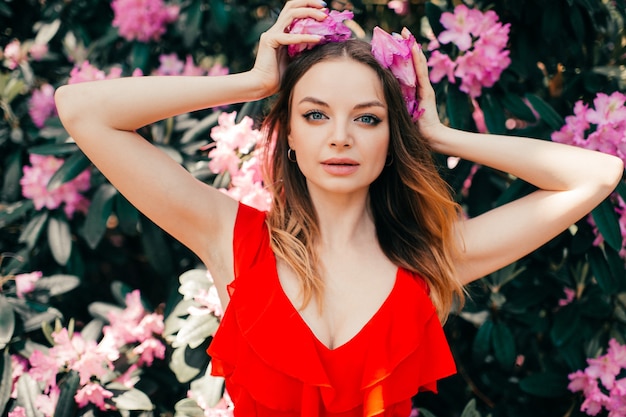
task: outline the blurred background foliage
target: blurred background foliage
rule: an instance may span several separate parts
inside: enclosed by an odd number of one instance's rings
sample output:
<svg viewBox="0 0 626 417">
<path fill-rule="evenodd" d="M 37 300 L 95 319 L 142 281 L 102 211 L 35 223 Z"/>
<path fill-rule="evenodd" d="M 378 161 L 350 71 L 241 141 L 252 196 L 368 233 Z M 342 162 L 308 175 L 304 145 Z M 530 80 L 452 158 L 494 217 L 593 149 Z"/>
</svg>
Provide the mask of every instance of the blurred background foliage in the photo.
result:
<svg viewBox="0 0 626 417">
<path fill-rule="evenodd" d="M 65 161 L 47 186 L 51 189 L 74 178 L 90 164 L 71 141 L 55 116 L 49 117 L 41 128 L 29 116 L 29 103 L 33 93 L 47 83 L 55 87 L 67 83 L 72 69 L 87 61 L 108 75 L 115 67 L 128 77 L 138 68 L 146 75 L 158 71 L 161 55 L 174 54 L 183 61 L 189 56 L 206 71 L 219 62 L 235 73 L 252 67 L 258 36 L 271 25 L 283 2 L 277 1 L 171 0 L 181 11 L 159 39 L 146 42 L 125 39 L 112 24 L 114 14 L 108 0 L 0 0 L 0 51 L 5 50 L 0 79 L 0 278 L 38 270 L 62 287 L 42 285 L 36 297 L 14 298 L 5 279 L 0 297 L 0 346 L 6 353 L 2 362 L 4 390 L 0 390 L 0 410 L 6 415 L 16 402 L 6 394 L 10 363 L 7 355 L 27 351 L 27 342 L 48 343 L 40 323 L 73 323 L 79 331 L 95 318 L 93 303 L 120 303 L 131 288 L 139 289 L 146 305 L 170 318 L 186 316 L 176 309 L 183 300 L 179 289 L 185 272 L 201 267 L 196 257 L 135 210 L 93 167 L 89 189 L 84 193 L 91 202 L 88 211 L 68 217 L 61 208 L 38 210 L 22 193 L 20 181 L 31 154 L 55 156 Z M 445 326 L 460 372 L 440 383 L 440 395 L 419 394 L 415 403 L 437 416 L 484 415 L 515 417 L 581 416 L 582 395 L 568 391 L 568 374 L 585 367 L 587 359 L 603 353 L 611 337 L 624 344 L 626 332 L 626 265 L 623 256 L 623 225 L 616 194 L 593 212 L 593 224 L 586 217 L 547 244 L 512 265 L 469 286 L 470 300 L 464 310 L 452 316 Z M 455 127 L 475 131 L 481 129 L 472 113 L 480 106 L 488 132 L 529 136 L 546 140 L 564 125 L 578 100 L 590 104 L 598 93 L 625 91 L 625 6 L 622 0 L 468 0 L 463 3 L 478 10 L 495 10 L 501 22 L 510 24 L 509 45 L 511 63 L 494 86 L 485 90 L 474 102 L 454 84 L 444 81 L 435 85 L 443 119 Z M 228 110 L 260 120 L 266 105 L 262 102 L 197 112 L 146 126 L 140 133 L 179 161 L 196 177 L 213 185 L 229 180 L 208 170 L 209 130 L 217 124 L 217 113 Z M 409 1 L 357 0 L 328 2 L 331 8 L 353 10 L 355 34 L 367 37 L 375 25 L 394 32 L 406 25 L 425 46 L 442 29 L 438 17 L 462 3 L 458 0 Z M 193 381 L 200 381 L 209 362 L 204 353 L 215 325 L 212 320 L 202 337 L 168 345 L 167 358 L 147 369 L 143 389 L 156 408 L 148 413 L 170 415 Z M 448 158 L 437 154 L 443 176 L 447 179 L 470 217 L 532 191 L 532 186 L 501 172 L 460 160 L 454 166 Z M 12 68 L 5 49 L 12 42 L 47 44 L 47 52 L 36 59 L 28 57 Z M 203 415 L 193 406 L 177 415 Z M 185 326 L 179 321 L 164 338 Z M 622 183 L 618 191 L 623 199 L 626 191 Z M 63 412 L 84 414 L 71 408 Z"/>
</svg>

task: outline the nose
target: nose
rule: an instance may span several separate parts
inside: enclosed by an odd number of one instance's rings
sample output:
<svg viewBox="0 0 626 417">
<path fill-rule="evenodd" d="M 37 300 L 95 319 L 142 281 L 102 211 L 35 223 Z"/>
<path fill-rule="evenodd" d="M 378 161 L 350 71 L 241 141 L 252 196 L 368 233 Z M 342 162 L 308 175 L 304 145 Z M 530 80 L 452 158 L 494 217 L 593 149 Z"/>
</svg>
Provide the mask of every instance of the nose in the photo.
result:
<svg viewBox="0 0 626 417">
<path fill-rule="evenodd" d="M 333 129 L 331 133 L 329 143 L 331 147 L 340 148 L 348 148 L 352 146 L 353 142 L 353 138 L 347 123 L 341 123 L 339 122 L 334 124 Z"/>
</svg>

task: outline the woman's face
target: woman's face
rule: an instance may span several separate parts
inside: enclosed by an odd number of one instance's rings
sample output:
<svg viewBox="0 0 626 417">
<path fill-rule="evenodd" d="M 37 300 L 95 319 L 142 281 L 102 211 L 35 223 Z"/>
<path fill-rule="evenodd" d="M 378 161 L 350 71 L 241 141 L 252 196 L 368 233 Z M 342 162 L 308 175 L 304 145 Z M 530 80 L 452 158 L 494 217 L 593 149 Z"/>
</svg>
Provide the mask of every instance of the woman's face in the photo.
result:
<svg viewBox="0 0 626 417">
<path fill-rule="evenodd" d="M 298 166 L 306 178 L 311 195 L 321 192 L 342 194 L 367 193 L 370 185 L 380 174 L 385 165 L 389 142 L 388 113 L 381 82 L 374 70 L 365 65 L 347 58 L 318 62 L 306 72 L 294 87 L 291 104 L 289 145 L 295 152 Z"/>
</svg>

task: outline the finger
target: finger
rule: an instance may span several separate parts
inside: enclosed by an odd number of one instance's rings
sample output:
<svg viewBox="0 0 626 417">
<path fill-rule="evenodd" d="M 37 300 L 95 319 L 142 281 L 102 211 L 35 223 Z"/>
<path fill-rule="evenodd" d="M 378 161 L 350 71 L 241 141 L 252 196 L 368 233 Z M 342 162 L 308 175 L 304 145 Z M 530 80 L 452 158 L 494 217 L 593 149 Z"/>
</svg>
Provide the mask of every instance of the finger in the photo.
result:
<svg viewBox="0 0 626 417">
<path fill-rule="evenodd" d="M 289 27 L 294 20 L 299 19 L 312 18 L 319 21 L 324 20 L 327 16 L 324 10 L 324 5 L 316 0 L 290 0 L 287 4 L 278 17 L 275 24 L 271 27 L 283 31 Z M 300 2 L 300 5 L 295 4 Z"/>
</svg>

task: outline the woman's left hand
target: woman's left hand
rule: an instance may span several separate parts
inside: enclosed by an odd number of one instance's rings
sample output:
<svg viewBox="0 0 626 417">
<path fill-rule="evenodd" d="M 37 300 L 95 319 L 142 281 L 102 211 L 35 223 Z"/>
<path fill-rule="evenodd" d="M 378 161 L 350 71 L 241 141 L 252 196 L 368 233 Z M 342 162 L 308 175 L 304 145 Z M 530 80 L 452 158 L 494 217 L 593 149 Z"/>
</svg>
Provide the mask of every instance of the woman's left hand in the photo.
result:
<svg viewBox="0 0 626 417">
<path fill-rule="evenodd" d="M 419 105 L 419 111 L 423 110 L 416 123 L 421 134 L 424 137 L 434 146 L 436 142 L 437 132 L 443 126 L 439 118 L 437 109 L 435 92 L 430 82 L 428 71 L 427 60 L 423 52 L 420 44 L 416 42 L 412 48 L 412 58 L 417 77 L 416 95 Z M 401 33 L 404 38 L 408 38 L 411 34 L 407 28 L 404 28 Z"/>
</svg>

